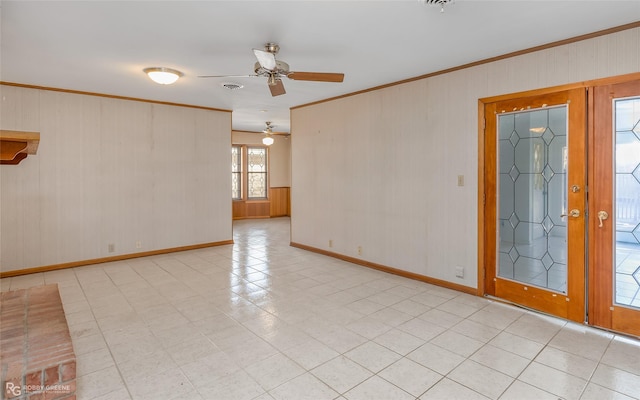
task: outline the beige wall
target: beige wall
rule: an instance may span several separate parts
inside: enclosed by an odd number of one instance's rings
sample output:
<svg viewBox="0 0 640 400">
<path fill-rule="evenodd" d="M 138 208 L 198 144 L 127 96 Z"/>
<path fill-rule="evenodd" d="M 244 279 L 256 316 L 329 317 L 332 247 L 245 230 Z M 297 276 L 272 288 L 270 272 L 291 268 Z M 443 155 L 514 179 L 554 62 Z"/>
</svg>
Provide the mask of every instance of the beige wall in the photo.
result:
<svg viewBox="0 0 640 400">
<path fill-rule="evenodd" d="M 1 192 L 0 241 L 0 269 L 6 271 L 205 243 L 224 241 L 232 239 L 229 167 L 230 155 L 231 113 L 93 96 L 7 86 L 1 86 L 1 129 L 37 131 L 42 135 L 37 155 L 29 157 L 16 166 L 0 165 Z M 115 246 L 115 252 L 108 252 L 109 243 Z"/>
<path fill-rule="evenodd" d="M 291 139 L 280 135 L 273 135 L 274 143 L 269 146 L 269 176 L 270 180 L 269 187 L 291 187 Z M 232 131 L 232 140 L 233 144 L 245 144 L 262 145 L 262 141 L 263 135 L 259 133 L 236 131 Z"/>
<path fill-rule="evenodd" d="M 292 242 L 475 288 L 477 284 L 478 99 L 486 97 L 636 72 L 640 70 L 640 28 L 587 40 L 336 100 L 294 109 L 291 113 L 292 145 Z M 455 278 L 455 266 L 465 267 L 465 278 Z M 458 175 L 464 175 L 465 186 L 457 186 Z"/>
</svg>

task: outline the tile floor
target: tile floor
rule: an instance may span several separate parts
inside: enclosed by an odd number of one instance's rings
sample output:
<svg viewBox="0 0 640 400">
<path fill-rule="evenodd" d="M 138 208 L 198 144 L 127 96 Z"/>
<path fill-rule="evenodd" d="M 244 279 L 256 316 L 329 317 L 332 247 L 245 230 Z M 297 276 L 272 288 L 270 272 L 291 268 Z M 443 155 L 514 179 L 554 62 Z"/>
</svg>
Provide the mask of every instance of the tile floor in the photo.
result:
<svg viewBox="0 0 640 400">
<path fill-rule="evenodd" d="M 640 342 L 484 299 L 369 269 L 288 246 L 289 222 L 288 218 L 235 222 L 233 245 L 2 279 L 2 291 L 58 282 L 78 361 L 77 391 L 79 400 L 108 399 L 322 400 L 327 399 L 371 400 L 434 399 L 599 399 L 640 399 Z"/>
</svg>

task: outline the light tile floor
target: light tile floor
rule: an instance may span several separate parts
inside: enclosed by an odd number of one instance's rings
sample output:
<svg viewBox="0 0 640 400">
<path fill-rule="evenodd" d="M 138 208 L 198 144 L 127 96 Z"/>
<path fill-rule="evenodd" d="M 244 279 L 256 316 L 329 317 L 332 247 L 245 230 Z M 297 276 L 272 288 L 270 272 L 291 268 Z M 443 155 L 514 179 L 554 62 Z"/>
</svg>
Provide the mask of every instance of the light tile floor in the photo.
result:
<svg viewBox="0 0 640 400">
<path fill-rule="evenodd" d="M 234 245 L 204 249 L 2 279 L 2 291 L 53 283 L 59 285 L 78 360 L 78 399 L 131 399 L 300 400 L 347 399 L 351 400 L 454 399 L 585 399 L 640 399 L 640 342 L 631 339 L 450 290 L 388 274 L 290 247 L 288 218 L 239 221 L 234 224 Z"/>
</svg>

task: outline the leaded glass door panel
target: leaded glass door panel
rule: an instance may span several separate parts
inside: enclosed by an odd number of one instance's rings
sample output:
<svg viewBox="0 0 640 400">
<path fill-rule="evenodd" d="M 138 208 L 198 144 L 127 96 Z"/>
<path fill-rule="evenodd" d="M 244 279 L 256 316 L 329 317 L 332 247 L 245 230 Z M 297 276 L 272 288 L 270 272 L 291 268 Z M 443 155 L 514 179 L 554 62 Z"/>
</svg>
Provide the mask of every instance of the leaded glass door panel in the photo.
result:
<svg viewBox="0 0 640 400">
<path fill-rule="evenodd" d="M 547 107 L 532 111 L 520 111 L 498 114 L 499 211 L 498 226 L 499 243 L 498 276 L 504 278 L 567 294 L 567 218 L 570 218 L 567 207 L 567 105 Z"/>
<path fill-rule="evenodd" d="M 578 321 L 584 321 L 584 311 L 585 188 L 585 167 L 586 98 L 584 89 L 573 90 L 495 102 L 485 105 L 485 249 L 485 293 L 535 309 Z"/>
</svg>

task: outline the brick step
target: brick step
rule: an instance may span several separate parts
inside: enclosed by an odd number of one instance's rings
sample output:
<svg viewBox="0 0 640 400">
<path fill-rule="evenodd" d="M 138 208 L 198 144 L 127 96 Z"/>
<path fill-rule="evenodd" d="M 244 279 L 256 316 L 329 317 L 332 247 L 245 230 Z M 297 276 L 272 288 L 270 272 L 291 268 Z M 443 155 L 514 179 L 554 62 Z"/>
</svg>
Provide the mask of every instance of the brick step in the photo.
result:
<svg viewBox="0 0 640 400">
<path fill-rule="evenodd" d="M 53 284 L 26 289 L 1 293 L 0 306 L 0 356 L 2 372 L 2 398 L 16 400 L 64 399 L 69 400 L 75 399 L 76 387 L 76 359 L 57 284 Z"/>
</svg>

